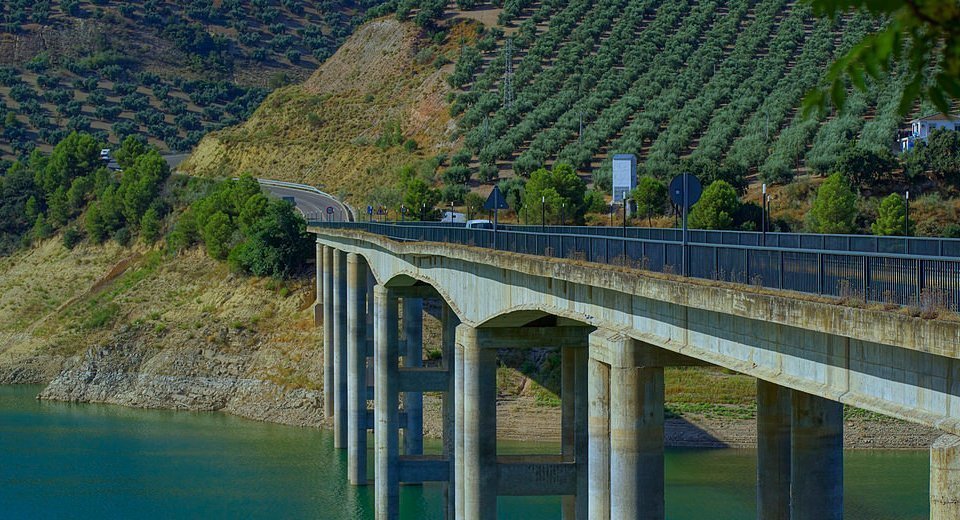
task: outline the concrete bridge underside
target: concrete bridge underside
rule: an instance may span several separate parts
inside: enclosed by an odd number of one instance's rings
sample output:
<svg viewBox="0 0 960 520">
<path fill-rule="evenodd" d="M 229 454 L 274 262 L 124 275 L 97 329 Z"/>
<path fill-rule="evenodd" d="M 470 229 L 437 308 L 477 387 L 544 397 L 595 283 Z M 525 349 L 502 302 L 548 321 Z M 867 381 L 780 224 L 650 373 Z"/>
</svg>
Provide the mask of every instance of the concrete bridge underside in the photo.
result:
<svg viewBox="0 0 960 520">
<path fill-rule="evenodd" d="M 350 451 L 350 481 L 365 484 L 366 430 L 375 430 L 377 518 L 397 518 L 399 482 L 447 482 L 450 518 L 495 518 L 498 494 L 563 494 L 565 518 L 663 518 L 663 367 L 711 363 L 758 378 L 758 517 L 763 518 L 818 519 L 842 518 L 842 403 L 960 434 L 960 323 L 913 318 L 896 312 L 851 307 L 792 293 L 777 293 L 746 286 L 694 280 L 584 263 L 434 243 L 402 243 L 357 231 L 312 229 L 318 236 L 318 313 L 323 318 L 329 405 L 340 445 Z M 557 346 L 562 352 L 562 454 L 558 457 L 503 458 L 496 455 L 496 349 Z M 931 518 L 960 518 L 960 441 L 948 434 L 931 447 Z M 443 303 L 443 366 L 422 369 L 422 299 L 435 298 Z M 441 456 L 422 456 L 422 393 L 439 391 L 444 397 L 444 448 Z M 367 409 L 369 397 L 374 401 L 372 418 Z"/>
</svg>

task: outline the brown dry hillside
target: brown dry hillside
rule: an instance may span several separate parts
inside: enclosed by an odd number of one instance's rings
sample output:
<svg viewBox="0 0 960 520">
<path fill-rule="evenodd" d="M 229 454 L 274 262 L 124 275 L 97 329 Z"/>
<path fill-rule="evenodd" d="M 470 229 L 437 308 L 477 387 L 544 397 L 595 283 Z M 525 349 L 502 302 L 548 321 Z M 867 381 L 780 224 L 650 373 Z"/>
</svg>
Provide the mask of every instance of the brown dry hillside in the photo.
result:
<svg viewBox="0 0 960 520">
<path fill-rule="evenodd" d="M 469 24 L 454 25 L 443 45 L 425 38 L 413 24 L 386 18 L 372 21 L 360 27 L 330 59 L 304 84 L 286 87 L 272 93 L 245 124 L 213 133 L 204 138 L 190 159 L 181 166 L 184 170 L 195 175 L 226 176 L 248 171 L 258 176 L 322 185 L 328 191 L 341 194 L 352 200 L 360 200 L 376 185 L 391 184 L 398 165 L 447 152 L 455 147 L 452 124 L 446 99 L 449 89 L 444 79 L 446 71 L 438 57 L 454 54 L 459 38 L 472 31 Z M 384 143 L 381 137 L 398 124 L 404 141 L 412 139 L 416 144 L 416 151 L 400 142 Z"/>
<path fill-rule="evenodd" d="M 240 415 L 279 422 L 316 425 L 322 421 L 321 388 L 322 355 L 318 330 L 313 325 L 314 282 L 309 277 L 281 282 L 237 275 L 196 248 L 175 256 L 154 247 L 81 244 L 72 250 L 65 249 L 58 237 L 0 260 L 0 383 L 49 383 L 41 397 L 61 400 L 107 402 L 141 407 L 228 411 Z"/>
</svg>

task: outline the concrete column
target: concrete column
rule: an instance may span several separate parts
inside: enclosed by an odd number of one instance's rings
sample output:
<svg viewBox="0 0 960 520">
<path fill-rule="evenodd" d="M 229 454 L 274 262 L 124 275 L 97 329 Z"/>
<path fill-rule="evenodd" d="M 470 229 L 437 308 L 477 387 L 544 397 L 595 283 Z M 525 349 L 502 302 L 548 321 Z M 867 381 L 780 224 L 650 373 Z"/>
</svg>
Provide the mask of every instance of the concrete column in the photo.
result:
<svg viewBox="0 0 960 520">
<path fill-rule="evenodd" d="M 576 428 L 575 419 L 576 387 L 576 354 L 573 348 L 560 348 L 561 360 L 561 459 L 565 462 L 573 462 L 575 458 L 575 447 Z M 576 519 L 576 496 L 565 495 L 562 499 L 562 517 L 566 520 Z"/>
<path fill-rule="evenodd" d="M 456 520 L 455 498 L 456 480 L 455 458 L 456 448 L 456 383 L 458 379 L 455 360 L 456 344 L 456 328 L 459 324 L 459 319 L 447 303 L 442 301 L 441 331 L 442 366 L 449 372 L 448 389 L 442 396 L 443 440 L 443 454 L 449 462 L 449 481 L 443 484 L 445 497 L 445 519 L 450 520 Z"/>
<path fill-rule="evenodd" d="M 937 439 L 930 447 L 930 520 L 951 520 L 960 518 L 960 438 L 949 434 L 945 434 Z"/>
<path fill-rule="evenodd" d="M 791 432 L 791 390 L 776 384 L 758 379 L 757 387 L 757 520 L 790 520 Z"/>
<path fill-rule="evenodd" d="M 456 332 L 455 352 L 454 383 L 455 392 L 454 397 L 455 417 L 454 456 L 454 486 L 455 518 L 460 520 L 464 518 L 464 457 L 464 424 L 465 420 L 464 409 L 464 348 L 459 338 L 461 326 L 458 326 Z"/>
<path fill-rule="evenodd" d="M 402 316 L 406 350 L 403 354 L 404 368 L 418 368 L 423 366 L 423 333 L 422 329 L 423 315 L 423 300 L 419 298 L 403 298 L 403 312 Z M 404 454 L 409 455 L 421 455 L 423 451 L 423 401 L 422 392 L 405 392 L 404 397 L 404 407 L 407 419 L 404 434 Z"/>
<path fill-rule="evenodd" d="M 314 314 L 315 326 L 321 326 L 323 319 L 324 300 L 323 285 L 323 273 L 324 247 L 318 239 L 316 242 L 316 291 L 316 301 L 314 305 Z"/>
<path fill-rule="evenodd" d="M 324 279 L 323 288 L 323 298 L 324 302 L 323 309 L 324 314 L 323 327 L 324 370 L 323 374 L 324 412 L 325 416 L 328 420 L 334 417 L 334 398 L 335 394 L 334 381 L 334 349 L 335 341 L 334 337 L 333 290 L 333 257 L 334 249 L 328 246 L 323 246 L 323 275 Z"/>
<path fill-rule="evenodd" d="M 464 520 L 495 520 L 497 516 L 497 502 L 496 419 L 496 351 L 492 349 L 481 349 L 477 340 L 477 329 L 461 324 L 457 330 L 458 343 L 463 347 L 463 420 L 464 455 L 462 460 L 463 470 Z"/>
<path fill-rule="evenodd" d="M 615 519 L 628 518 L 651 520 L 662 520 L 664 516 L 664 384 L 662 367 L 613 367 L 610 371 L 610 412 L 611 430 L 610 453 L 610 516 Z"/>
<path fill-rule="evenodd" d="M 374 295 L 374 287 L 377 283 L 372 271 L 368 267 L 367 272 L 367 301 L 366 320 L 367 328 L 368 350 L 365 354 L 372 359 L 374 349 L 373 348 L 373 339 L 375 336 L 375 323 L 374 319 L 375 311 Z"/>
<path fill-rule="evenodd" d="M 822 520 L 841 519 L 843 515 L 843 443 L 843 409 L 841 403 L 797 391 L 792 391 L 792 436 L 790 519 L 795 520 Z"/>
<path fill-rule="evenodd" d="M 397 335 L 398 324 L 397 301 L 394 295 L 385 287 L 379 285 L 374 288 L 376 329 L 374 355 L 375 377 L 375 440 L 376 444 L 375 457 L 375 507 L 377 520 L 399 519 L 399 426 L 398 377 L 399 359 Z"/>
<path fill-rule="evenodd" d="M 577 491 L 575 507 L 575 518 L 579 520 L 587 520 L 589 516 L 589 477 L 588 473 L 589 455 L 588 445 L 589 439 L 588 428 L 589 418 L 588 379 L 588 348 L 586 347 L 576 348 L 574 357 L 575 367 L 575 391 L 574 422 L 576 430 L 574 438 L 574 455 L 576 464 L 577 480 Z"/>
<path fill-rule="evenodd" d="M 366 383 L 367 339 L 367 270 L 365 261 L 359 254 L 351 253 L 347 255 L 347 302 L 348 312 L 347 365 L 348 370 L 347 379 L 348 415 L 347 419 L 348 477 L 352 485 L 365 485 L 367 481 L 366 469 L 367 455 L 367 429 L 366 418 L 367 406 Z"/>
<path fill-rule="evenodd" d="M 334 399 L 334 424 L 335 448 L 346 448 L 347 440 L 347 426 L 346 422 L 347 404 L 347 307 L 346 294 L 347 290 L 346 253 L 339 251 L 334 251 L 333 262 L 334 280 L 333 284 L 334 330 L 334 373 L 333 377 Z"/>
<path fill-rule="evenodd" d="M 588 362 L 589 436 L 588 446 L 589 504 L 589 519 L 594 520 L 609 520 L 610 516 L 610 381 L 610 367 L 598 360 L 590 358 Z"/>
</svg>

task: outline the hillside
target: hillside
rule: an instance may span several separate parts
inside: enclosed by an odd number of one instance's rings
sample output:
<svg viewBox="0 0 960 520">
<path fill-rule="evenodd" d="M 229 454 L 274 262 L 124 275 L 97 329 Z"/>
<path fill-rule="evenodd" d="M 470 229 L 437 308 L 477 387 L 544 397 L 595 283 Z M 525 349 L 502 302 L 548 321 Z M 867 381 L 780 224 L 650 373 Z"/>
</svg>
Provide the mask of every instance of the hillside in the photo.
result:
<svg viewBox="0 0 960 520">
<path fill-rule="evenodd" d="M 259 176 L 320 185 L 329 192 L 343 194 L 352 200 L 361 200 L 377 186 L 395 184 L 400 165 L 434 157 L 453 150 L 455 125 L 450 116 L 446 99 L 450 89 L 445 80 L 448 70 L 444 65 L 455 52 L 458 40 L 472 38 L 472 24 L 457 24 L 441 43 L 431 40 L 412 24 L 385 18 L 364 24 L 303 85 L 294 85 L 273 91 L 245 124 L 208 134 L 181 168 L 196 175 L 224 176 L 247 171 Z"/>
<path fill-rule="evenodd" d="M 161 149 L 182 151 L 192 148 L 206 131 L 245 120 L 272 87 L 304 78 L 334 52 L 369 7 L 377 4 L 335 0 L 321 3 L 286 0 L 243 2 L 237 0 L 180 2 L 155 0 L 140 3 L 114 0 L 55 2 L 14 0 L 0 3 L 0 155 L 7 160 L 30 151 L 34 145 L 48 145 L 59 141 L 68 130 L 90 130 L 115 143 L 130 134 L 141 134 Z"/>
<path fill-rule="evenodd" d="M 57 237 L 3 259 L 0 272 L 0 383 L 50 383 L 43 396 L 63 400 L 109 402 L 142 407 L 229 411 L 254 418 L 299 424 L 316 424 L 322 420 L 321 380 L 322 356 L 310 306 L 315 298 L 311 279 L 279 282 L 231 274 L 225 266 L 195 249 L 175 257 L 148 247 L 123 248 L 111 242 L 102 246 L 83 244 L 68 251 Z"/>
<path fill-rule="evenodd" d="M 454 105 L 469 150 L 483 163 L 526 174 L 543 164 L 560 160 L 609 183 L 609 157 L 614 153 L 636 153 L 645 172 L 664 178 L 684 168 L 707 178 L 710 167 L 725 162 L 740 169 L 759 172 L 769 180 L 788 179 L 797 167 L 821 172 L 831 167 L 842 149 L 857 140 L 869 148 L 890 149 L 902 120 L 895 114 L 898 84 L 871 85 L 868 94 L 852 93 L 847 114 L 819 121 L 802 119 L 797 111 L 805 91 L 817 85 L 830 61 L 876 24 L 864 14 L 850 14 L 838 20 L 813 19 L 808 4 L 781 0 L 651 0 L 574 0 L 570 1 L 523 2 L 499 18 L 512 35 L 490 39 L 465 53 L 452 82 L 462 89 Z"/>
</svg>

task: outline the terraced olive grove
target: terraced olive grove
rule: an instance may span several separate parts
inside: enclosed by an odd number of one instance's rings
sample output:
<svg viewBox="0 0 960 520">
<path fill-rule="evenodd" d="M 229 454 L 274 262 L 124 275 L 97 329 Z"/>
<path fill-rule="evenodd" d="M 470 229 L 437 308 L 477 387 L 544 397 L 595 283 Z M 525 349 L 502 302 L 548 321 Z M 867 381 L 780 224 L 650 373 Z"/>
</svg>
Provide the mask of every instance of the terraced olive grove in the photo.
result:
<svg viewBox="0 0 960 520">
<path fill-rule="evenodd" d="M 376 1 L 212 0 L 126 2 L 117 0 L 11 0 L 0 3 L 0 157 L 9 160 L 25 157 L 35 146 L 50 147 L 73 131 L 90 132 L 103 141 L 121 142 L 128 135 L 140 135 L 162 150 L 187 151 L 207 132 L 244 121 L 272 88 L 303 79 L 337 49 Z"/>
<path fill-rule="evenodd" d="M 768 181 L 788 181 L 799 171 L 828 173 L 844 150 L 855 145 L 874 150 L 890 150 L 903 122 L 896 109 L 903 86 L 895 76 L 884 82 L 872 82 L 865 93 L 851 91 L 844 115 L 807 119 L 798 114 L 805 92 L 819 85 L 830 62 L 880 23 L 866 14 L 853 13 L 834 19 L 814 18 L 808 4 L 783 0 L 523 0 L 505 2 L 498 25 L 474 46 L 465 47 L 449 82 L 458 90 L 451 110 L 459 116 L 466 147 L 483 168 L 526 174 L 557 161 L 573 164 L 581 173 L 590 173 L 601 188 L 609 184 L 609 157 L 615 153 L 637 153 L 642 172 L 665 179 L 684 168 L 708 182 L 719 177 L 734 182 L 755 171 Z"/>
</svg>

